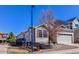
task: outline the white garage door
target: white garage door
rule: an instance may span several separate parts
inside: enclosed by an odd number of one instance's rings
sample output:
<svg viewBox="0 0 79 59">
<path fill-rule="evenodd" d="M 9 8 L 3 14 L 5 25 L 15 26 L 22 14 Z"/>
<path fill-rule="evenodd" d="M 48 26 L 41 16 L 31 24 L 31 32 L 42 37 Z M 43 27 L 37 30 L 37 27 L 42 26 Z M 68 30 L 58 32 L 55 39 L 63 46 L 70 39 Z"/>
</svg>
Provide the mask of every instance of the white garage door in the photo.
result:
<svg viewBox="0 0 79 59">
<path fill-rule="evenodd" d="M 72 43 L 72 34 L 59 34 L 57 37 L 57 42 L 63 44 L 68 44 Z"/>
</svg>

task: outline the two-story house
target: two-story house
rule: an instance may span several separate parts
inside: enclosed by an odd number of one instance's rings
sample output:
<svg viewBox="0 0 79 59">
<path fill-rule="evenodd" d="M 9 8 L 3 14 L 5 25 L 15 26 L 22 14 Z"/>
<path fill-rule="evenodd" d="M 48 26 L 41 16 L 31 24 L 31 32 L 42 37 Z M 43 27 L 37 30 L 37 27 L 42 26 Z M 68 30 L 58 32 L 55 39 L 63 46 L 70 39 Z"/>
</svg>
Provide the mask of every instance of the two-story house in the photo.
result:
<svg viewBox="0 0 79 59">
<path fill-rule="evenodd" d="M 74 29 L 79 28 L 79 18 L 75 17 L 69 20 L 67 20 L 67 24 L 66 25 L 67 29 Z"/>
<path fill-rule="evenodd" d="M 74 41 L 75 43 L 79 43 L 79 18 L 75 17 L 67 21 L 66 29 L 67 27 L 67 29 L 71 29 L 74 30 Z"/>
</svg>

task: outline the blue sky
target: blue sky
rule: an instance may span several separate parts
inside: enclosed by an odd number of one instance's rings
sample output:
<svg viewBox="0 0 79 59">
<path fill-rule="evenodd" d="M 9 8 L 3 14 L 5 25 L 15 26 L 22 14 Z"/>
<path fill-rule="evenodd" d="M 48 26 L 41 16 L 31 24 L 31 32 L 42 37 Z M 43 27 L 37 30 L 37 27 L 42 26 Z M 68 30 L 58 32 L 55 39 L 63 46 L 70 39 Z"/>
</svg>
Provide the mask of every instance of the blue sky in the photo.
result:
<svg viewBox="0 0 79 59">
<path fill-rule="evenodd" d="M 4 32 L 9 33 L 7 32 L 12 32 L 16 34 L 20 33 L 21 32 L 26 31 L 29 26 L 30 26 L 30 22 L 31 16 L 30 17 L 31 13 L 31 6 L 27 5 L 26 6 L 22 5 L 23 6 L 19 5 L 0 5 L 0 32 Z M 62 5 L 57 5 L 45 6 L 47 5 L 43 6 L 45 5 L 41 6 L 43 5 L 39 6 L 36 5 L 33 10 L 33 21 L 35 26 L 38 25 L 39 21 L 40 23 L 40 18 L 42 14 L 42 11 L 45 10 L 45 11 L 49 9 L 51 9 L 53 11 L 55 18 L 62 20 L 67 20 L 76 16 L 77 17 L 79 17 L 79 6 L 75 6 L 71 5 L 71 6 L 66 5 L 68 6 Z"/>
</svg>

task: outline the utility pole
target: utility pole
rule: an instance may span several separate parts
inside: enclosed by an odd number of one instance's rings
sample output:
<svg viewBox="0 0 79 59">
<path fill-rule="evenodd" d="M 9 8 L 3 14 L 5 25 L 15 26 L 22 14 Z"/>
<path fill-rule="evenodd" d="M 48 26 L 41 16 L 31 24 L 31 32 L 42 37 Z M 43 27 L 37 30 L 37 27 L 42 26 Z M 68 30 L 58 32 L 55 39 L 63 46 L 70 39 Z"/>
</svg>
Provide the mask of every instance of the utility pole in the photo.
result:
<svg viewBox="0 0 79 59">
<path fill-rule="evenodd" d="M 35 37 L 33 36 L 35 36 L 34 32 L 33 23 L 33 11 L 34 5 L 32 5 L 31 8 L 31 48 L 33 53 L 34 49 L 34 42 L 35 44 L 34 40 L 35 42 Z"/>
</svg>

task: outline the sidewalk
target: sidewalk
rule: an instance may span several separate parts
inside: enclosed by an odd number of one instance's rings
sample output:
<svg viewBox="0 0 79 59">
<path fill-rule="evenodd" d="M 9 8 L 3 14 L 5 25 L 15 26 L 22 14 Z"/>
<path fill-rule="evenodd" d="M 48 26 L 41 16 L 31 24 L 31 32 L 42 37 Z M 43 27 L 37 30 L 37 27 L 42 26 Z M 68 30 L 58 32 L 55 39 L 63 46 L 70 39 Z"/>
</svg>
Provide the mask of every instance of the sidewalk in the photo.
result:
<svg viewBox="0 0 79 59">
<path fill-rule="evenodd" d="M 76 46 L 74 47 L 79 47 L 79 44 L 65 44 L 67 45 Z"/>
<path fill-rule="evenodd" d="M 42 52 L 42 54 L 73 54 L 71 53 L 75 54 L 73 53 L 79 53 L 79 48 L 74 48 L 76 49 L 71 49 L 65 50 L 53 51 Z"/>
</svg>

